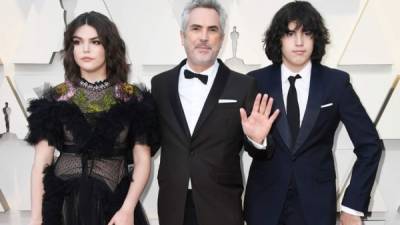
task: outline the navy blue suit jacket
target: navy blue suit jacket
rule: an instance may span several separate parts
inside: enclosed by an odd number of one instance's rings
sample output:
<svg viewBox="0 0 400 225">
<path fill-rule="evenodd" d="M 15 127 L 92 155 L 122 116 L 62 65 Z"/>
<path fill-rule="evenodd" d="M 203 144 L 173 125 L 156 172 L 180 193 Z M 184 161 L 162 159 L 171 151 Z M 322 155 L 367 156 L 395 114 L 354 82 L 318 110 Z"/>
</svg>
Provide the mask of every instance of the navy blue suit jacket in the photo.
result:
<svg viewBox="0 0 400 225">
<path fill-rule="evenodd" d="M 247 184 L 245 199 L 245 215 L 248 225 L 276 225 L 281 213 L 287 192 L 290 179 L 293 176 L 298 191 L 302 209 L 307 224 L 314 225 L 334 225 L 336 212 L 336 194 L 335 169 L 332 148 L 333 148 L 335 132 L 340 121 L 344 124 L 354 145 L 354 152 L 357 156 L 357 160 L 354 165 L 350 184 L 346 190 L 342 204 L 357 211 L 367 212 L 370 199 L 370 194 L 376 174 L 382 149 L 381 141 L 373 124 L 352 87 L 347 73 L 318 64 L 313 63 L 312 68 L 308 101 L 298 137 L 293 146 L 290 134 L 282 92 L 281 75 L 281 65 L 273 65 L 248 73 L 257 80 L 259 91 L 268 94 L 274 98 L 274 108 L 280 108 L 280 114 L 273 126 L 270 134 L 269 141 L 274 151 L 272 156 L 264 157 L 260 154 L 254 153 Z M 320 107 L 329 103 L 328 107 Z"/>
</svg>

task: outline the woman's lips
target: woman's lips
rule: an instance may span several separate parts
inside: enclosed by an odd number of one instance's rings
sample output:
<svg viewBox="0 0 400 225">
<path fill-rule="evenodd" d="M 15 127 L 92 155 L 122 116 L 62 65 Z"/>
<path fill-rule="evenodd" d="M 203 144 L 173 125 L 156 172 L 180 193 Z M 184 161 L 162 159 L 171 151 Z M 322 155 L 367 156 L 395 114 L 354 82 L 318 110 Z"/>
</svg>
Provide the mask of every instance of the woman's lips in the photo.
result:
<svg viewBox="0 0 400 225">
<path fill-rule="evenodd" d="M 297 50 L 293 51 L 295 54 L 303 54 L 307 51 L 303 50 Z"/>
<path fill-rule="evenodd" d="M 88 57 L 84 57 L 80 59 L 83 61 L 88 62 L 94 60 L 94 58 Z"/>
</svg>

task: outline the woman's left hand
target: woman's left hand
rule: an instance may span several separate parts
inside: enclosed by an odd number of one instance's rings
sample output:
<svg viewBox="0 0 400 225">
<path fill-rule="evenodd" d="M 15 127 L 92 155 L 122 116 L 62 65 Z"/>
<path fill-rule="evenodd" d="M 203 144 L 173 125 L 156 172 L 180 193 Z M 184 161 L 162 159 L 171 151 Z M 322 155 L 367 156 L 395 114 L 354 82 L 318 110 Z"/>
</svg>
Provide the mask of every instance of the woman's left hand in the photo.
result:
<svg viewBox="0 0 400 225">
<path fill-rule="evenodd" d="M 132 212 L 120 209 L 120 210 L 116 212 L 108 224 L 109 225 L 134 225 L 134 215 L 132 210 Z"/>
</svg>

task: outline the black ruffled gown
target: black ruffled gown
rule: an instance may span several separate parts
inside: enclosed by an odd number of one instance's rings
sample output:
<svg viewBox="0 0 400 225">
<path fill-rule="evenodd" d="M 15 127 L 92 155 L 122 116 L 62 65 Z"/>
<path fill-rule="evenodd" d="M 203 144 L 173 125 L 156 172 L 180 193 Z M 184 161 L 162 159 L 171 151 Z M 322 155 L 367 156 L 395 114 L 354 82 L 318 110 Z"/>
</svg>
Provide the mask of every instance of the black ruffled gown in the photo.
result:
<svg viewBox="0 0 400 225">
<path fill-rule="evenodd" d="M 57 86 L 49 91 L 40 99 L 32 100 L 28 109 L 31 114 L 28 119 L 30 131 L 26 140 L 31 144 L 35 144 L 44 139 L 60 151 L 60 155 L 52 165 L 48 166 L 44 172 L 44 190 L 42 215 L 44 225 L 106 225 L 122 205 L 132 181 L 132 174 L 128 170 L 128 164 L 132 163 L 132 149 L 135 143 L 146 144 L 150 146 L 153 154 L 159 146 L 158 123 L 154 102 L 149 93 L 127 83 L 112 85 L 107 81 L 90 83 L 82 79 L 77 86 L 68 81 Z M 142 208 L 139 203 L 134 212 L 135 225 L 145 225 L 149 224 Z"/>
</svg>

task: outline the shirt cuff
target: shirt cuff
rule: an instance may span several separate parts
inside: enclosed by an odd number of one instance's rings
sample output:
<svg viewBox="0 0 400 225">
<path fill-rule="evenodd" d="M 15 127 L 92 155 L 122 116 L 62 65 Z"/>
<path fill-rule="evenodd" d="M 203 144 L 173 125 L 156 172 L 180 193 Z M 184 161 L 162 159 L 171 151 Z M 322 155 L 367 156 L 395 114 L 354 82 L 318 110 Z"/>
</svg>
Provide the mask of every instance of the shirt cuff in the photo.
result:
<svg viewBox="0 0 400 225">
<path fill-rule="evenodd" d="M 349 208 L 343 205 L 341 205 L 341 211 L 342 211 L 349 214 L 362 217 L 364 216 L 364 213 L 359 211 L 354 210 L 354 209 Z"/>
<path fill-rule="evenodd" d="M 267 138 L 264 139 L 262 143 L 263 144 L 260 144 L 254 141 L 247 136 L 246 136 L 249 142 L 256 148 L 260 150 L 266 150 L 267 148 Z"/>
</svg>

